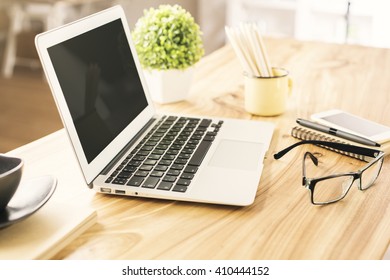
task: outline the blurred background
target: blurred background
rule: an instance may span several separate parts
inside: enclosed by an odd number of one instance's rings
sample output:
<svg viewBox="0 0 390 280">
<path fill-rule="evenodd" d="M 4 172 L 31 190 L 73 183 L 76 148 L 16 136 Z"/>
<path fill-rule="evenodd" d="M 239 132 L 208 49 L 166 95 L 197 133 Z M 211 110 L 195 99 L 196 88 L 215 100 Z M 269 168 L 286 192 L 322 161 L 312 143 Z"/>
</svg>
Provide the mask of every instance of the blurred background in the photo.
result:
<svg viewBox="0 0 390 280">
<path fill-rule="evenodd" d="M 224 25 L 234 26 L 242 21 L 259 23 L 264 36 L 295 38 L 299 40 L 312 40 L 342 44 L 357 44 L 381 48 L 390 48 L 390 36 L 387 30 L 390 25 L 390 18 L 388 14 L 390 3 L 384 0 L 220 0 L 88 0 L 0 0 L 0 150 L 0 154 L 9 151 L 62 128 L 62 124 L 38 60 L 34 44 L 34 38 L 36 34 L 93 13 L 116 4 L 121 4 L 125 10 L 131 30 L 145 9 L 163 4 L 179 4 L 193 15 L 202 30 L 206 55 L 223 46 L 226 42 Z"/>
</svg>

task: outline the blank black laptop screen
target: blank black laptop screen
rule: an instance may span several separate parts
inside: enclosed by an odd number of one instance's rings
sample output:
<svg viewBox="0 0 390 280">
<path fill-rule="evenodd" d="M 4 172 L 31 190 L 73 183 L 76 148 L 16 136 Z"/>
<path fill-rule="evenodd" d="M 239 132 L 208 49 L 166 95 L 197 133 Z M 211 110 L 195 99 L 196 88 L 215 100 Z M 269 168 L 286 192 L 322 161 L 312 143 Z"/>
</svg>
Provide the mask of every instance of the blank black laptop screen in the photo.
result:
<svg viewBox="0 0 390 280">
<path fill-rule="evenodd" d="M 75 127 L 88 162 L 89 163 L 133 120 L 146 108 L 148 104 L 144 92 L 125 33 L 121 19 L 109 23 L 49 48 L 48 52 L 71 114 Z"/>
</svg>

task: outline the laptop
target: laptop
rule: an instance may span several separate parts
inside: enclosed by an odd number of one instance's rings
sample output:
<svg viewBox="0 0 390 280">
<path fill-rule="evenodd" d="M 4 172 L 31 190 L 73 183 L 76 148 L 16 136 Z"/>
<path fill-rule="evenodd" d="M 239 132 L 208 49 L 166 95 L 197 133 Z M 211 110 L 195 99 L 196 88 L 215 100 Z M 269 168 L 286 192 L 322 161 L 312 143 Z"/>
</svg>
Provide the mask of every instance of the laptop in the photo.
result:
<svg viewBox="0 0 390 280">
<path fill-rule="evenodd" d="M 37 35 L 35 42 L 41 62 L 55 101 L 86 182 L 89 187 L 101 193 L 128 196 L 134 196 L 218 204 L 244 206 L 252 204 L 256 195 L 263 167 L 263 161 L 272 137 L 274 126 L 267 122 L 209 117 L 170 115 L 158 115 L 151 100 L 123 9 L 119 5 L 50 31 Z"/>
</svg>

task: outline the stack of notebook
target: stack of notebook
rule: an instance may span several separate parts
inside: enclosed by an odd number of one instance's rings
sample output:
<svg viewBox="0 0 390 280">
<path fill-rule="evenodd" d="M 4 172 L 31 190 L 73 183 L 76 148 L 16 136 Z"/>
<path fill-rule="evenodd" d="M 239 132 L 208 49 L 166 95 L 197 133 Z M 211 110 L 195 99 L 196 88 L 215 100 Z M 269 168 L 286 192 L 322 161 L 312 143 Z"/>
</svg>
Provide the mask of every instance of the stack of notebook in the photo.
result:
<svg viewBox="0 0 390 280">
<path fill-rule="evenodd" d="M 294 126 L 291 131 L 291 135 L 296 138 L 302 140 L 309 140 L 326 141 L 342 143 L 347 144 L 357 145 L 364 146 L 341 138 L 340 138 L 336 136 L 330 135 L 299 126 Z M 370 147 L 366 146 L 369 148 L 378 149 L 384 151 L 387 155 L 390 151 L 390 142 L 386 142 L 381 144 L 381 147 Z M 364 160 L 362 155 L 355 154 L 337 150 L 336 152 L 355 158 L 362 160 Z"/>
</svg>

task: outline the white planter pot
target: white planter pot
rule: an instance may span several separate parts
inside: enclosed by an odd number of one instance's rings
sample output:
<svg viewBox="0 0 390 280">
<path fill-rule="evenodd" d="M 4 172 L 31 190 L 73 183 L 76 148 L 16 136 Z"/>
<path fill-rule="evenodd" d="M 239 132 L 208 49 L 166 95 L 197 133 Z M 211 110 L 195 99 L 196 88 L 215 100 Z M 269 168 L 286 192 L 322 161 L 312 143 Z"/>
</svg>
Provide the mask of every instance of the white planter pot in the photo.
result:
<svg viewBox="0 0 390 280">
<path fill-rule="evenodd" d="M 181 101 L 186 99 L 189 93 L 194 72 L 194 67 L 191 67 L 184 70 L 144 70 L 144 75 L 148 86 L 149 92 L 153 101 L 163 104 L 176 102 Z"/>
</svg>

